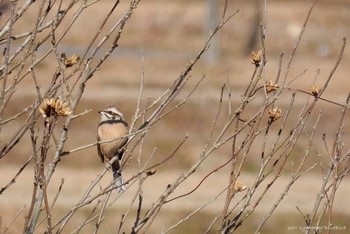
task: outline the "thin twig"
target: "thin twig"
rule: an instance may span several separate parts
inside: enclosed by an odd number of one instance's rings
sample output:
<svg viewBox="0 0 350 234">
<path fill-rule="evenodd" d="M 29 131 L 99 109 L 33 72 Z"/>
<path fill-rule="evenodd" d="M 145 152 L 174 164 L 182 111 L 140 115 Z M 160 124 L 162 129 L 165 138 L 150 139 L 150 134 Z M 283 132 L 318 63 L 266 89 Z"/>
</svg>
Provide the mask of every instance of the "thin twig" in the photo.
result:
<svg viewBox="0 0 350 234">
<path fill-rule="evenodd" d="M 16 183 L 16 181 L 19 176 L 23 171 L 32 159 L 32 157 L 30 157 L 27 161 L 19 170 L 16 174 L 7 185 L 6 185 L 0 189 L 0 194 L 1 196 L 3 192 L 8 188 L 15 183 Z"/>
<path fill-rule="evenodd" d="M 26 207 L 27 206 L 23 206 L 23 208 L 18 212 L 16 214 L 10 221 L 9 223 L 5 228 L 3 232 L 3 234 L 5 234 L 8 230 L 10 227 L 14 222 L 20 215 L 21 214 L 22 214 Z"/>
</svg>

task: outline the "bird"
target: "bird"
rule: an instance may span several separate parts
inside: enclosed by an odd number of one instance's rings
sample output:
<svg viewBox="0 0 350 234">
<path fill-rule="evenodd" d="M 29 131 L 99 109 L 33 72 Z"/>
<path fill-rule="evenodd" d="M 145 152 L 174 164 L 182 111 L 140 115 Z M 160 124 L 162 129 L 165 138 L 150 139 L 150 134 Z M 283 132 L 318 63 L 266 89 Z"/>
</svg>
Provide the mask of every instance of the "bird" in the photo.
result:
<svg viewBox="0 0 350 234">
<path fill-rule="evenodd" d="M 112 163 L 111 166 L 113 172 L 113 176 L 116 186 L 117 191 L 121 192 L 126 190 L 120 169 L 120 162 L 124 154 L 125 150 L 125 144 L 127 143 L 128 139 L 129 128 L 127 123 L 124 119 L 123 113 L 121 111 L 116 105 L 111 105 L 98 112 L 100 113 L 101 119 L 97 131 L 97 148 L 98 154 L 103 164 L 106 160 L 110 161 L 114 156 L 117 156 L 117 160 Z M 102 141 L 108 141 L 110 140 L 114 140 L 110 142 L 100 143 Z"/>
</svg>

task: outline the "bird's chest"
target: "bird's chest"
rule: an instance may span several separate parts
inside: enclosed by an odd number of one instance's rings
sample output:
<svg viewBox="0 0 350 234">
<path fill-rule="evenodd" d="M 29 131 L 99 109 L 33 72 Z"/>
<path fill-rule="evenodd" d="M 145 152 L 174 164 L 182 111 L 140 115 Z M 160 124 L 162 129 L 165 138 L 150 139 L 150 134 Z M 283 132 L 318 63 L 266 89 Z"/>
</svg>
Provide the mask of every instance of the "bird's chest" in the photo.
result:
<svg viewBox="0 0 350 234">
<path fill-rule="evenodd" d="M 126 126 L 124 124 L 120 123 L 107 123 L 99 126 L 98 130 L 98 134 L 100 138 L 100 141 L 114 140 L 112 142 L 104 143 L 101 144 L 101 150 L 104 155 L 108 157 L 113 157 L 122 146 L 126 143 L 127 139 L 125 136 L 128 134 L 128 130 Z"/>
</svg>

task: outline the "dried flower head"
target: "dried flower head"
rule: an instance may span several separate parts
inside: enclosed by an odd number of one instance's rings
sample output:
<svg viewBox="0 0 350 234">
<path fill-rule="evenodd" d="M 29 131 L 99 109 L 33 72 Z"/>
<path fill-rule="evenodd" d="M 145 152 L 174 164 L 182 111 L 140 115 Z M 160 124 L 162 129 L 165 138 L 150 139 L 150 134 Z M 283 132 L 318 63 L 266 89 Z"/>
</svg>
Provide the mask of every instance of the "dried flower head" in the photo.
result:
<svg viewBox="0 0 350 234">
<path fill-rule="evenodd" d="M 157 171 L 156 169 L 149 169 L 151 170 L 147 170 L 146 173 L 147 176 L 151 176 L 155 174 Z"/>
<path fill-rule="evenodd" d="M 271 121 L 272 122 L 278 119 L 282 116 L 282 110 L 280 108 L 276 107 L 272 109 L 269 109 L 268 111 L 268 115 Z"/>
<path fill-rule="evenodd" d="M 258 51 L 257 53 L 253 51 L 252 50 L 251 57 L 251 63 L 255 65 L 257 67 L 259 67 L 261 62 L 262 56 L 262 51 Z"/>
<path fill-rule="evenodd" d="M 244 191 L 247 187 L 247 186 L 240 182 L 236 182 L 234 186 L 234 190 L 235 192 L 239 192 Z"/>
<path fill-rule="evenodd" d="M 311 94 L 316 97 L 317 97 L 320 92 L 321 92 L 321 88 L 318 86 L 313 86 L 309 89 L 311 93 Z"/>
<path fill-rule="evenodd" d="M 273 92 L 274 91 L 279 87 L 278 84 L 273 83 L 273 81 L 269 80 L 267 81 L 266 82 L 266 89 L 267 93 Z"/>
<path fill-rule="evenodd" d="M 72 112 L 68 103 L 62 100 L 61 97 L 57 97 L 59 98 L 54 98 L 48 99 L 50 98 L 44 98 L 41 103 L 39 107 L 39 110 L 45 119 L 48 119 L 52 117 L 66 116 L 71 114 Z"/>
<path fill-rule="evenodd" d="M 71 56 L 67 58 L 65 53 L 62 53 L 61 57 L 63 60 L 63 62 L 66 67 L 67 68 L 72 66 L 76 64 L 77 64 L 80 59 L 80 57 L 74 54 Z"/>
</svg>

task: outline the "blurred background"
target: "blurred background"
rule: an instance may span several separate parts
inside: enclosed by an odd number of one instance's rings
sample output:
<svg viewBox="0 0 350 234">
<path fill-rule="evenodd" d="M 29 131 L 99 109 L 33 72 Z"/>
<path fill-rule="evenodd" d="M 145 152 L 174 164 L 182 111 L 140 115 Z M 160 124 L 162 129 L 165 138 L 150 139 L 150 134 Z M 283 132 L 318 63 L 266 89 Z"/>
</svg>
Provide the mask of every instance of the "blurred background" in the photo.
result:
<svg viewBox="0 0 350 234">
<path fill-rule="evenodd" d="M 190 167 L 195 162 L 206 143 L 218 106 L 221 88 L 225 83 L 232 90 L 232 109 L 238 104 L 254 70 L 250 60 L 251 51 L 261 50 L 260 21 L 266 24 L 266 45 L 267 63 L 264 74 L 267 80 L 277 76 L 280 57 L 283 53 L 282 78 L 286 72 L 285 67 L 296 44 L 312 2 L 308 0 L 270 0 L 264 5 L 263 1 L 237 0 L 228 2 L 226 15 L 237 13 L 218 34 L 212 42 L 210 48 L 194 69 L 185 90 L 191 90 L 204 75 L 205 77 L 194 94 L 185 105 L 159 122 L 150 132 L 143 146 L 143 157 L 148 158 L 156 147 L 157 151 L 154 161 L 159 161 L 167 157 L 188 134 L 189 138 L 175 157 L 158 169 L 158 175 L 150 178 L 145 187 L 146 204 L 151 202 L 182 172 Z M 200 50 L 221 18 L 224 7 L 224 0 L 148 0 L 141 3 L 126 26 L 117 50 L 88 83 L 82 100 L 76 112 L 91 111 L 74 122 L 68 136 L 66 150 L 70 150 L 96 141 L 96 131 L 99 120 L 98 111 L 111 104 L 117 104 L 125 112 L 126 120 L 130 123 L 137 104 L 142 74 L 144 79 L 141 107 L 144 108 L 161 95 L 168 88 Z M 290 70 L 288 81 L 303 73 L 303 76 L 292 83 L 291 87 L 308 91 L 319 69 L 319 86 L 327 78 L 336 61 L 342 45 L 342 39 L 350 34 L 350 0 L 320 0 L 313 10 Z M 62 159 L 51 183 L 52 195 L 56 191 L 61 180 L 65 178 L 65 185 L 61 197 L 66 199 L 57 201 L 63 212 L 76 203 L 89 184 L 104 167 L 97 156 L 95 146 L 73 154 Z M 306 212 L 310 212 L 321 182 L 317 173 L 309 175 L 292 190 L 279 211 L 283 216 L 274 215 L 263 230 L 268 234 L 279 228 L 279 233 L 289 233 L 287 227 L 303 224 L 303 219 L 294 207 L 299 206 Z M 83 52 L 105 16 L 115 1 L 104 0 L 87 9 L 78 19 L 57 48 L 62 52 L 79 55 Z M 155 231 L 165 222 L 169 225 L 206 201 L 228 182 L 230 168 L 226 167 L 205 182 L 203 188 L 212 188 L 213 192 L 199 189 L 188 199 L 164 208 L 172 214 L 154 226 Z M 1 214 L 15 213 L 29 202 L 33 176 L 33 168 L 31 164 L 21 175 L 16 183 L 0 197 Z M 323 97 L 339 103 L 344 104 L 349 91 L 350 49 L 346 48 L 342 61 Z M 7 183 L 30 156 L 31 152 L 29 133 L 0 163 L 1 187 Z M 10 117 L 35 101 L 36 91 L 32 80 L 28 79 L 19 86 L 5 117 Z M 192 189 L 204 175 L 230 158 L 231 146 L 227 145 L 221 148 L 200 168 L 199 172 L 180 189 L 180 193 Z M 205 220 L 211 220 L 224 206 L 220 201 L 199 213 L 175 233 L 202 233 L 208 225 L 198 225 Z M 323 133 L 335 134 L 338 123 L 333 117 L 341 112 L 341 108 L 320 101 L 318 110 L 325 109 L 320 122 L 321 128 L 317 136 L 320 142 Z M 252 226 L 243 226 L 242 231 L 251 231 L 273 203 L 290 178 L 287 172 L 286 179 L 278 184 L 251 219 Z M 350 189 L 350 185 L 343 183 L 335 206 L 338 225 L 350 225 L 348 218 L 349 210 L 343 208 Z M 56 58 L 52 55 L 38 65 L 36 73 L 42 87 L 48 84 L 57 67 Z M 254 173 L 259 169 L 258 158 L 253 155 L 259 152 L 260 146 L 256 145 L 256 152 L 252 151 L 240 178 L 248 185 L 254 178 Z M 33 6 L 14 27 L 14 33 L 25 32 L 35 24 L 36 10 Z M 24 121 L 25 117 L 16 119 L 14 124 L 3 129 L 1 133 L 1 145 L 5 143 Z M 1 14 L 0 23 L 1 28 L 9 15 L 9 4 L 2 0 L 0 7 Z M 114 19 L 118 20 L 128 6 L 128 1 L 121 1 Z M 133 175 L 138 163 L 133 159 L 125 170 L 126 177 Z M 297 95 L 296 106 L 302 108 L 307 96 Z M 298 160 L 298 154 L 305 154 L 306 141 L 300 145 L 294 156 Z M 289 104 L 291 92 L 279 101 L 282 108 Z M 107 229 L 117 226 L 115 220 L 107 218 Z M 124 209 L 123 205 L 117 202 L 109 212 Z M 295 111 L 295 121 L 289 125 L 294 127 L 299 112 Z M 185 99 L 185 94 L 174 101 L 178 103 Z M 11 216 L 3 217 L 3 223 L 9 222 Z M 128 198 L 126 194 L 122 197 L 127 205 Z M 228 99 L 226 94 L 223 102 L 227 105 Z M 222 124 L 226 118 L 224 114 L 220 119 Z M 106 24 L 113 25 L 113 19 Z M 56 129 L 57 138 L 60 132 Z"/>
</svg>

